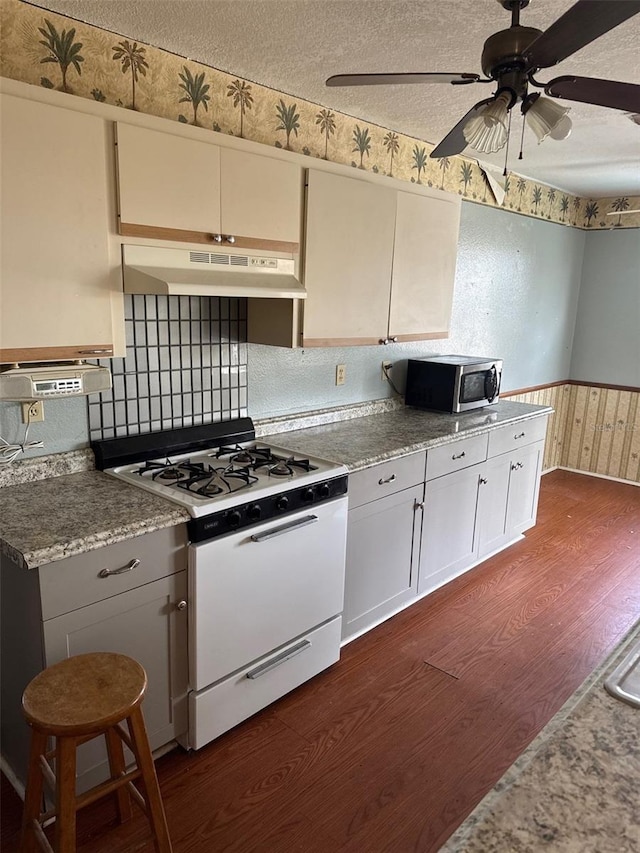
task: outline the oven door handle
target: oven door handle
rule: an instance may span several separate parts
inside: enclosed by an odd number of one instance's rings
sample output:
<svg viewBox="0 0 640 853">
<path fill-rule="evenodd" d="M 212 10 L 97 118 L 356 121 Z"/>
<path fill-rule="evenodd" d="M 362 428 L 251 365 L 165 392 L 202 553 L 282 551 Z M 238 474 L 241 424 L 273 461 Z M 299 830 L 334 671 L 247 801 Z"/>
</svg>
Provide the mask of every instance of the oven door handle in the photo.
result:
<svg viewBox="0 0 640 853">
<path fill-rule="evenodd" d="M 304 526 L 314 523 L 318 521 L 318 516 L 314 515 L 309 515 L 302 518 L 272 528 L 261 533 L 255 534 L 250 537 L 254 542 L 261 542 L 289 532 Z"/>
</svg>

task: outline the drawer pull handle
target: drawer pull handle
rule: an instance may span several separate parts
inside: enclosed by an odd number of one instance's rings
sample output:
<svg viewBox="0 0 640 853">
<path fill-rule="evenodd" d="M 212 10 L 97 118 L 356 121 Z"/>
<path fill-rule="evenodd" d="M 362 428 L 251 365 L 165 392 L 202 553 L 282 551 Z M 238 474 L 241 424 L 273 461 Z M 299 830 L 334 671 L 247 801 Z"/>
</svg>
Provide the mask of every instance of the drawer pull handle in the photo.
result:
<svg viewBox="0 0 640 853">
<path fill-rule="evenodd" d="M 383 485 L 391 483 L 395 481 L 396 480 L 396 476 L 397 475 L 393 474 L 388 477 L 379 479 L 379 485 Z"/>
<path fill-rule="evenodd" d="M 480 477 L 479 480 L 479 484 L 483 485 L 488 483 L 488 479 L 484 477 Z"/>
<path fill-rule="evenodd" d="M 460 454 L 456 455 L 452 455 L 452 460 L 454 461 L 465 457 L 467 452 L 463 451 Z"/>
<path fill-rule="evenodd" d="M 523 468 L 523 464 L 522 462 L 518 462 L 514 464 L 512 464 L 511 469 L 514 470 L 518 470 Z"/>
<path fill-rule="evenodd" d="M 188 605 L 186 600 L 180 600 L 176 605 L 176 609 L 179 611 L 184 611 L 186 610 Z"/>
<path fill-rule="evenodd" d="M 252 535 L 251 540 L 255 542 L 261 542 L 289 532 L 301 527 L 314 523 L 318 521 L 318 517 L 314 515 L 309 515 L 304 517 L 270 529 L 261 533 Z"/>
<path fill-rule="evenodd" d="M 524 431 L 520 433 L 515 435 L 514 434 L 514 439 L 517 440 L 523 437 L 525 437 L 525 433 Z"/>
<path fill-rule="evenodd" d="M 103 569 L 97 574 L 101 578 L 106 578 L 110 576 L 123 574 L 131 571 L 140 565 L 141 561 L 137 558 L 133 558 L 127 565 L 117 569 Z"/>
<path fill-rule="evenodd" d="M 251 670 L 246 673 L 246 678 L 253 680 L 258 678 L 292 658 L 311 647 L 311 642 L 308 640 L 304 640 L 279 654 L 257 667 Z"/>
</svg>

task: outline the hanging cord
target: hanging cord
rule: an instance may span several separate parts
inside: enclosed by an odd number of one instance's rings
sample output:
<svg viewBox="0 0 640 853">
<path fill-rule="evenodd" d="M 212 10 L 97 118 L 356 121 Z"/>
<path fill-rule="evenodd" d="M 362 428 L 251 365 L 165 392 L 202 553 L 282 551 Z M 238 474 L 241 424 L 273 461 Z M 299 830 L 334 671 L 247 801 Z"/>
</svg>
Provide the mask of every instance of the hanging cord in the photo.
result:
<svg viewBox="0 0 640 853">
<path fill-rule="evenodd" d="M 521 160 L 523 159 L 523 146 L 524 140 L 525 124 L 525 120 L 524 115 L 523 113 L 522 130 L 520 145 L 520 150 L 518 159 Z"/>
<path fill-rule="evenodd" d="M 23 442 L 19 444 L 11 444 L 5 440 L 1 435 L 0 438 L 0 465 L 7 465 L 14 461 L 20 454 L 32 449 L 41 448 L 44 446 L 42 441 L 34 441 L 28 442 L 28 435 L 31 422 L 31 414 L 28 410 L 27 421 Z"/>
<path fill-rule="evenodd" d="M 384 375 L 387 381 L 396 395 L 401 396 L 401 394 L 395 385 L 389 374 L 389 370 L 390 370 L 392 366 L 384 366 L 383 371 Z"/>
<path fill-rule="evenodd" d="M 507 172 L 508 158 L 510 137 L 511 131 L 512 112 L 510 109 L 508 116 L 508 123 L 507 136 L 505 156 L 505 163 L 503 173 L 503 177 L 507 177 Z"/>
</svg>

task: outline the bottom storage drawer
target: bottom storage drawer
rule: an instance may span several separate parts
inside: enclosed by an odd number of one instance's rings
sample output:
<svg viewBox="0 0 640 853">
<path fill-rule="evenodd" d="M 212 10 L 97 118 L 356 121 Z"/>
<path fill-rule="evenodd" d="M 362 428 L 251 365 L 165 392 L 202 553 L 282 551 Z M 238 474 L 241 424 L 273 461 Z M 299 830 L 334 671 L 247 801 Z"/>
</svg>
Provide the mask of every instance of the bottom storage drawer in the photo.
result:
<svg viewBox="0 0 640 853">
<path fill-rule="evenodd" d="M 303 683 L 337 661 L 340 655 L 341 617 L 337 617 L 217 684 L 189 696 L 189 744 L 192 749 L 198 749 Z"/>
</svg>

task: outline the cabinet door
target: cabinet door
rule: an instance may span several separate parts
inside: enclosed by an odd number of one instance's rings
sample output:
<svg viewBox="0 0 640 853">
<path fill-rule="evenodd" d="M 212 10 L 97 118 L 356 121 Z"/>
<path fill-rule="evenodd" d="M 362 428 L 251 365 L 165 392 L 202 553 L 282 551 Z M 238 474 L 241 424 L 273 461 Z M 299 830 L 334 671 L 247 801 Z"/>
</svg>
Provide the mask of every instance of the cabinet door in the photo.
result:
<svg viewBox="0 0 640 853">
<path fill-rule="evenodd" d="M 345 602 L 343 617 L 343 638 L 350 638 L 391 614 L 403 603 L 415 597 L 417 582 L 416 571 L 420 515 L 416 510 L 416 504 L 422 500 L 423 489 L 422 485 L 373 501 L 348 512 Z"/>
<path fill-rule="evenodd" d="M 483 466 L 477 465 L 470 468 L 429 481 L 426 485 L 420 559 L 418 594 L 431 591 L 457 576 L 474 563 L 477 556 L 477 548 L 475 536 L 475 523 L 479 481 Z"/>
<path fill-rule="evenodd" d="M 112 266 L 109 255 L 108 128 L 103 119 L 3 94 L 0 104 L 2 209 L 0 238 L 2 247 L 2 305 L 0 324 L 0 362 L 15 362 L 80 358 L 97 349 L 104 355 L 124 355 L 123 299 L 115 259 Z"/>
<path fill-rule="evenodd" d="M 73 655 L 99 651 L 109 651 L 125 654 L 139 661 L 146 670 L 148 678 L 147 693 L 142 706 L 149 738 L 153 749 L 186 735 L 188 671 L 187 644 L 187 612 L 177 608 L 177 603 L 187 598 L 186 572 L 179 573 L 44 622 L 45 657 L 47 666 Z M 107 777 L 106 752 L 103 739 L 97 739 L 81 746 L 78 757 L 78 778 L 80 789 L 85 789 Z"/>
<path fill-rule="evenodd" d="M 131 236 L 170 236 L 139 230 L 141 226 L 197 232 L 218 233 L 221 229 L 220 200 L 220 163 L 219 148 L 209 143 L 122 123 L 116 123 L 120 233 Z"/>
<path fill-rule="evenodd" d="M 304 309 L 303 346 L 376 344 L 387 335 L 396 197 L 395 190 L 339 175 L 310 170 L 308 176 L 305 264 L 304 277 L 307 293 Z"/>
<path fill-rule="evenodd" d="M 476 521 L 476 535 L 478 555 L 481 558 L 504 545 L 508 539 L 514 538 L 506 533 L 506 522 L 510 469 L 510 461 L 508 456 L 503 456 L 486 463 L 480 470 L 477 514 Z"/>
<path fill-rule="evenodd" d="M 521 533 L 534 525 L 536 519 L 542 461 L 544 449 L 544 440 L 522 449 L 519 453 L 511 455 L 506 527 L 508 532 L 512 534 Z"/>
<path fill-rule="evenodd" d="M 460 213 L 460 201 L 456 198 L 437 198 L 399 191 L 397 195 L 397 204 L 389 324 L 389 337 L 397 337 L 400 341 L 441 338 L 448 337 L 453 296 Z"/>
<path fill-rule="evenodd" d="M 282 251 L 298 251 L 301 237 L 303 190 L 303 169 L 296 164 L 223 147 L 220 152 L 221 162 L 221 227 L 224 234 L 258 239 L 262 243 L 265 239 L 284 243 Z"/>
</svg>

